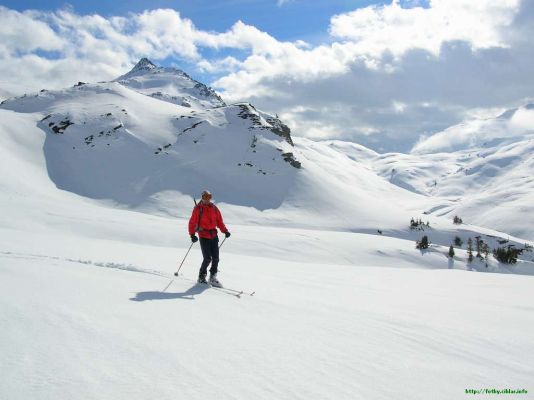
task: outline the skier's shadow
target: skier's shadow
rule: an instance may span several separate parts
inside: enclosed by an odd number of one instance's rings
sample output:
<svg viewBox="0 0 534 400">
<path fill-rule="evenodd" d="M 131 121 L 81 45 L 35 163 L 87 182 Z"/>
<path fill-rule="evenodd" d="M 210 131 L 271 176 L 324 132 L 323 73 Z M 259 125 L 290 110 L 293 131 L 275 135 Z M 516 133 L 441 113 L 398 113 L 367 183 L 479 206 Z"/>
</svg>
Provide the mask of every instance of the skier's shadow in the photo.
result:
<svg viewBox="0 0 534 400">
<path fill-rule="evenodd" d="M 196 284 L 184 292 L 180 292 L 172 293 L 168 292 L 154 291 L 140 292 L 136 293 L 135 297 L 130 298 L 131 301 L 136 301 L 159 300 L 182 299 L 194 300 L 194 296 L 200 294 L 208 289 L 208 285 L 200 285 Z"/>
</svg>

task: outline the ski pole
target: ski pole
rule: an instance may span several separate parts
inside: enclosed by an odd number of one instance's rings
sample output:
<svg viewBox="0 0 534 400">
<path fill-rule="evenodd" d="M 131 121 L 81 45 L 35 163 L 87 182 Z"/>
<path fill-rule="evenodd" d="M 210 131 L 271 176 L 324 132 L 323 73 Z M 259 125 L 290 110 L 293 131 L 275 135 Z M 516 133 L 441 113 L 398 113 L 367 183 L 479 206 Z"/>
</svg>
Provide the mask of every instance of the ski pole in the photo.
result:
<svg viewBox="0 0 534 400">
<path fill-rule="evenodd" d="M 180 270 L 182 266 L 185 261 L 186 258 L 194 243 L 195 242 L 192 242 L 181 263 L 178 269 L 174 274 L 174 276 L 178 276 Z"/>
<path fill-rule="evenodd" d="M 224 243 L 227 238 L 225 237 L 221 243 L 218 248 L 220 249 Z"/>
</svg>

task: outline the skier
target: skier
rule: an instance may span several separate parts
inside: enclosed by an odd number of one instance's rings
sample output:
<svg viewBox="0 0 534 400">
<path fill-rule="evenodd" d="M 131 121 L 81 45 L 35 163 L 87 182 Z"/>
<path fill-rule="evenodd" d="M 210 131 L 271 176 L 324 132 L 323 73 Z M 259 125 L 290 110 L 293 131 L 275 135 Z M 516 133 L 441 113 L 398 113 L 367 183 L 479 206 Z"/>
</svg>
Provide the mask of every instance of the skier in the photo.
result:
<svg viewBox="0 0 534 400">
<path fill-rule="evenodd" d="M 219 247 L 218 245 L 219 239 L 217 235 L 217 227 L 224 233 L 226 238 L 230 237 L 230 233 L 224 224 L 222 216 L 218 208 L 211 201 L 212 195 L 208 190 L 203 190 L 201 197 L 201 201 L 194 207 L 188 226 L 190 236 L 193 243 L 199 240 L 194 232 L 199 232 L 201 251 L 202 249 L 203 260 L 199 272 L 198 283 L 207 284 L 206 278 L 208 266 L 211 262 L 209 283 L 214 286 L 221 287 L 221 285 L 217 278 L 219 258 Z"/>
</svg>

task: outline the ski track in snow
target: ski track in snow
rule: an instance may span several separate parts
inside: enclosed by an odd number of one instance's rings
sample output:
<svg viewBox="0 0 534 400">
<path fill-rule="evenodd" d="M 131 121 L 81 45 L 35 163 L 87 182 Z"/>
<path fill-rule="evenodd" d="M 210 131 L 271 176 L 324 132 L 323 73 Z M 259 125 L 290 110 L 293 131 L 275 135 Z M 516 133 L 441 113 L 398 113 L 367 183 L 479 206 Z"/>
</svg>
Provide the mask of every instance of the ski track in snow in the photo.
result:
<svg viewBox="0 0 534 400">
<path fill-rule="evenodd" d="M 99 262 L 95 261 L 66 258 L 36 254 L 27 254 L 4 251 L 0 251 L 0 255 L 6 257 L 11 257 L 19 259 L 27 259 L 31 260 L 35 259 L 46 260 L 65 261 L 73 263 L 130 272 L 153 275 L 169 279 L 170 280 L 163 290 L 159 291 L 145 292 L 137 293 L 135 297 L 130 300 L 141 301 L 160 299 L 170 299 L 178 297 L 183 297 L 192 296 L 196 294 L 202 293 L 205 289 L 193 286 L 190 290 L 182 295 L 178 295 L 175 293 L 166 293 L 167 289 L 171 286 L 175 279 L 183 280 L 195 284 L 197 281 L 186 277 L 182 274 L 176 276 L 158 271 L 154 269 L 140 267 L 130 264 L 124 264 L 113 262 Z M 244 297 L 256 295 L 256 293 L 224 287 L 219 288 L 208 285 L 209 288 L 218 291 L 237 297 Z"/>
<path fill-rule="evenodd" d="M 153 269 L 143 268 L 129 264 L 123 264 L 112 262 L 96 262 L 96 261 L 65 258 L 60 258 L 60 257 L 37 254 L 24 254 L 5 251 L 0 251 L 0 254 L 4 256 L 26 259 L 40 259 L 64 261 L 75 263 L 119 270 L 133 272 L 141 273 L 159 276 L 167 278 L 171 278 L 171 276 Z"/>
</svg>

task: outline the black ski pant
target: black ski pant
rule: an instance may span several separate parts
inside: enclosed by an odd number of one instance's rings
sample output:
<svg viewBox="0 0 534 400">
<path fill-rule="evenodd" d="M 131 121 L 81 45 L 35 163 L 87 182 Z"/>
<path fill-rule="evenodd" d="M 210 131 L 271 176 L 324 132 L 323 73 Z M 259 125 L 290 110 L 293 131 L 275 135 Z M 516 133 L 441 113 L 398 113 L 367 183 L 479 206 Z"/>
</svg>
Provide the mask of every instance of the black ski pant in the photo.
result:
<svg viewBox="0 0 534 400">
<path fill-rule="evenodd" d="M 207 267 L 211 262 L 210 274 L 212 275 L 217 273 L 217 269 L 219 261 L 219 251 L 218 244 L 219 240 L 218 236 L 213 237 L 215 238 L 210 239 L 201 237 L 199 238 L 203 259 L 199 273 L 199 276 L 207 276 Z"/>
</svg>

